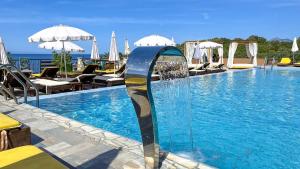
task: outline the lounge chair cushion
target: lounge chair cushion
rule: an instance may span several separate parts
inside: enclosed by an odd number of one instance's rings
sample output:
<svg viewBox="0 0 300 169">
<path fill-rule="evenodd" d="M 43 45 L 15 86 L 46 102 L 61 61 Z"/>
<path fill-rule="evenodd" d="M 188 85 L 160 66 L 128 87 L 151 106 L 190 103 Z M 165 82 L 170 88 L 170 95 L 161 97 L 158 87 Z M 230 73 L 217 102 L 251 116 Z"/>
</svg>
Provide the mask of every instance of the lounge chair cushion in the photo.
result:
<svg viewBox="0 0 300 169">
<path fill-rule="evenodd" d="M 233 64 L 232 67 L 229 68 L 234 69 L 245 69 L 254 68 L 254 65 L 252 64 Z"/>
<path fill-rule="evenodd" d="M 52 157 L 35 146 L 29 145 L 26 146 L 18 147 L 16 148 L 0 152 L 0 168 L 11 169 L 68 169 L 64 165 L 60 163 Z"/>
<path fill-rule="evenodd" d="M 59 86 L 69 84 L 71 83 L 67 81 L 59 81 L 44 79 L 36 79 L 34 80 L 30 80 L 35 84 L 37 84 L 43 86 Z"/>
<path fill-rule="evenodd" d="M 112 74 L 116 71 L 118 70 L 111 69 L 107 69 L 105 70 L 95 70 L 96 73 L 101 73 Z"/>
<path fill-rule="evenodd" d="M 21 125 L 21 123 L 14 119 L 8 116 L 1 113 L 0 114 L 0 130 L 15 128 L 20 127 Z"/>
<path fill-rule="evenodd" d="M 293 64 L 295 67 L 300 67 L 300 63 L 298 62 Z"/>
<path fill-rule="evenodd" d="M 281 64 L 291 64 L 291 59 L 289 58 L 282 58 L 280 62 L 278 63 Z"/>
<path fill-rule="evenodd" d="M 203 69 L 204 64 L 199 64 L 195 66 L 194 69 L 195 70 Z"/>
<path fill-rule="evenodd" d="M 40 73 L 36 74 L 32 74 L 32 76 L 37 78 L 41 77 L 42 74 Z"/>
</svg>

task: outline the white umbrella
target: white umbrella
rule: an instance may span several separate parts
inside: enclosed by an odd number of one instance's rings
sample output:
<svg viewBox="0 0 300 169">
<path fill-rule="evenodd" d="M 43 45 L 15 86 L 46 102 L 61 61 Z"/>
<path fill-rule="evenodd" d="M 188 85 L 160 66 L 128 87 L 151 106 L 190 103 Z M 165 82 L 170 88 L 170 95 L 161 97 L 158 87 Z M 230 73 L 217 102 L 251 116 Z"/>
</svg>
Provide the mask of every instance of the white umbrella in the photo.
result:
<svg viewBox="0 0 300 169">
<path fill-rule="evenodd" d="M 78 45 L 68 41 L 64 41 L 63 43 L 59 41 L 55 41 L 57 42 L 45 42 L 38 45 L 39 49 L 40 48 L 51 50 L 59 51 L 76 52 L 84 52 L 84 49 L 79 46 Z M 65 59 L 65 70 L 66 70 L 66 57 Z M 62 56 L 61 58 L 61 64 L 62 62 Z M 66 75 L 67 78 L 67 74 L 66 71 L 65 71 Z"/>
<path fill-rule="evenodd" d="M 151 36 L 147 36 L 139 40 L 134 43 L 135 46 L 174 46 L 176 45 L 175 42 L 165 37 L 157 35 L 149 35 Z"/>
<path fill-rule="evenodd" d="M 42 48 L 50 50 L 60 51 L 65 50 L 63 51 L 74 52 L 84 52 L 84 49 L 79 46 L 76 44 L 68 41 L 64 42 L 64 44 L 59 41 L 55 41 L 57 42 L 45 42 L 38 45 L 39 48 Z"/>
<path fill-rule="evenodd" d="M 99 50 L 97 46 L 96 37 L 94 37 L 92 46 L 91 55 L 91 59 L 94 60 L 100 60 Z"/>
<path fill-rule="evenodd" d="M 28 40 L 30 42 L 41 42 L 60 41 L 67 41 L 86 40 L 93 40 L 93 35 L 87 32 L 77 28 L 60 24 L 60 25 L 50 27 L 40 31 L 29 37 Z"/>
<path fill-rule="evenodd" d="M 89 33 L 80 29 L 74 27 L 63 25 L 58 25 L 56 26 L 50 27 L 40 31 L 29 37 L 28 40 L 30 42 L 50 42 L 61 41 L 63 47 L 62 51 L 64 51 L 64 42 L 66 41 L 85 40 L 92 40 L 94 36 Z M 65 71 L 66 77 L 67 79 L 66 60 L 66 56 L 64 56 L 65 67 Z"/>
<path fill-rule="evenodd" d="M 292 51 L 293 55 L 293 63 L 295 61 L 294 54 L 295 52 L 299 51 L 299 49 L 297 43 L 297 39 L 295 36 L 293 43 L 291 51 Z"/>
<path fill-rule="evenodd" d="M 115 32 L 113 31 L 112 33 L 110 46 L 109 57 L 109 61 L 113 61 L 114 63 L 114 75 L 115 73 L 115 62 L 120 60 L 119 55 L 117 48 L 117 46 Z"/>
<path fill-rule="evenodd" d="M 130 51 L 128 39 L 125 40 L 124 54 L 127 56 L 129 55 L 131 51 Z"/>
<path fill-rule="evenodd" d="M 0 36 L 0 64 L 9 64 L 9 62 L 6 51 L 4 45 L 2 38 Z"/>
</svg>

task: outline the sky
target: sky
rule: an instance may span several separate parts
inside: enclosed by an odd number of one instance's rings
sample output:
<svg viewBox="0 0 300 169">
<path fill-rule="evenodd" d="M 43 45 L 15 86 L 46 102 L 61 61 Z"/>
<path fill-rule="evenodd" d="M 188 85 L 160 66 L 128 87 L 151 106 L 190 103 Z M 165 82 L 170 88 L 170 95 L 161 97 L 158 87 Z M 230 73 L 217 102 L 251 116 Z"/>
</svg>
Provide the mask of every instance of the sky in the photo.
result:
<svg viewBox="0 0 300 169">
<path fill-rule="evenodd" d="M 77 27 L 86 31 L 96 36 L 100 53 L 108 52 L 109 48 L 111 33 L 115 30 L 119 52 L 123 52 L 125 39 L 128 39 L 131 49 L 134 48 L 133 43 L 139 39 L 147 35 L 156 34 L 175 39 L 176 43 L 181 43 L 188 40 L 208 39 L 214 37 L 239 38 L 246 38 L 253 34 L 265 37 L 268 39 L 277 38 L 287 38 L 300 37 L 300 0 L 47 0 L 0 0 L 0 35 L 3 39 L 7 50 L 13 53 L 51 53 L 44 49 L 39 49 L 35 43 L 30 43 L 26 40 L 29 36 L 41 30 L 54 25 L 62 24 Z M 75 42 L 86 50 L 85 54 L 90 52 L 92 43 L 90 40 L 85 42 Z"/>
</svg>

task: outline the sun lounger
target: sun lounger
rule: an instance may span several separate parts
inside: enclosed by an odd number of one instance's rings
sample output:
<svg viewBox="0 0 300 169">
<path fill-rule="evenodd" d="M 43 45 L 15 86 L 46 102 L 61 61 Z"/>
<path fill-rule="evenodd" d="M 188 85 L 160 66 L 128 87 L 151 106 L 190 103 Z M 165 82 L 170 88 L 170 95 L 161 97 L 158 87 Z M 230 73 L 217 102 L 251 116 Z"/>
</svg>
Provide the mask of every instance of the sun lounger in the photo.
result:
<svg viewBox="0 0 300 169">
<path fill-rule="evenodd" d="M 29 127 L 10 117 L 1 113 L 0 114 L 0 143 L 1 141 L 0 151 L 3 150 L 17 147 L 31 144 L 31 136 L 30 129 Z"/>
<path fill-rule="evenodd" d="M 97 73 L 97 75 L 112 74 L 122 74 L 120 73 L 124 72 L 126 65 L 127 64 L 123 64 L 120 68 L 116 70 L 114 69 L 99 70 L 94 71 Z"/>
<path fill-rule="evenodd" d="M 158 74 L 152 74 L 151 77 L 152 82 L 153 81 L 157 81 L 160 80 L 160 75 Z"/>
<path fill-rule="evenodd" d="M 60 81 L 65 81 L 73 83 L 80 83 L 80 89 L 82 89 L 86 87 L 84 86 L 91 85 L 92 85 L 93 81 L 93 80 L 96 76 L 96 74 L 81 74 L 74 78 L 56 78 L 53 80 Z"/>
<path fill-rule="evenodd" d="M 28 146 L 24 146 L 0 152 L 0 168 L 11 169 L 67 169 L 67 167 L 62 164 L 48 154 L 36 147 L 31 145 L 26 145 Z"/>
<path fill-rule="evenodd" d="M 300 62 L 297 62 L 292 65 L 295 67 L 300 67 Z"/>
<path fill-rule="evenodd" d="M 191 70 L 195 69 L 195 68 L 203 66 L 203 64 L 188 64 L 188 69 Z"/>
<path fill-rule="evenodd" d="M 68 77 L 69 77 L 73 78 L 83 74 L 94 74 L 96 69 L 98 68 L 98 65 L 92 64 L 88 65 L 83 69 L 85 70 L 72 72 L 67 73 Z M 65 77 L 65 73 L 64 72 L 60 72 L 60 76 L 63 77 Z M 61 79 L 63 79 L 62 77 Z"/>
<path fill-rule="evenodd" d="M 87 65 L 84 69 L 85 70 L 81 71 L 81 74 L 91 74 L 95 73 L 95 71 L 98 67 L 98 65 L 94 64 L 89 64 L 91 65 Z"/>
<path fill-rule="evenodd" d="M 54 78 L 58 75 L 57 74 L 58 70 L 59 72 L 59 68 L 57 67 L 45 67 L 41 73 L 39 74 L 32 74 L 32 77 L 37 78 L 51 78 L 49 79 Z"/>
<path fill-rule="evenodd" d="M 219 65 L 215 65 L 211 68 L 208 68 L 207 71 L 208 75 L 210 73 L 217 73 L 226 71 L 227 70 L 223 68 L 224 66 L 224 64 L 217 64 Z"/>
<path fill-rule="evenodd" d="M 191 76 L 198 75 L 206 74 L 207 72 L 207 67 L 208 67 L 210 63 L 204 63 L 203 65 L 195 68 L 191 70 L 189 70 L 189 73 Z"/>
<path fill-rule="evenodd" d="M 12 118 L 8 116 L 1 113 L 0 114 L 0 130 L 8 129 L 17 128 L 21 126 L 22 124 L 16 120 L 15 120 Z"/>
<path fill-rule="evenodd" d="M 40 90 L 45 91 L 46 94 L 50 94 L 55 91 L 70 90 L 74 90 L 78 88 L 78 85 L 80 88 L 81 83 L 77 82 L 62 81 L 58 81 L 46 79 L 33 79 L 35 80 L 31 80 L 38 88 Z"/>
<path fill-rule="evenodd" d="M 93 82 L 93 86 L 106 86 L 108 87 L 117 85 L 121 85 L 125 84 L 125 78 L 124 80 L 125 70 L 125 64 L 124 66 L 124 70 L 123 68 L 119 70 L 123 70 L 122 72 L 118 71 L 118 73 L 112 74 L 105 74 L 101 76 L 97 76 L 95 77 Z M 160 80 L 160 75 L 156 74 L 152 74 L 152 79 L 153 81 Z"/>
<path fill-rule="evenodd" d="M 224 65 L 225 64 L 216 64 L 218 65 L 214 65 L 213 68 L 222 69 L 223 69 Z"/>
<path fill-rule="evenodd" d="M 230 69 L 247 69 L 254 68 L 254 65 L 252 64 L 233 64 L 231 68 L 230 66 Z"/>
<path fill-rule="evenodd" d="M 276 66 L 288 66 L 292 64 L 292 62 L 290 58 L 282 58 L 280 62 L 276 64 L 278 65 Z"/>
<path fill-rule="evenodd" d="M 93 86 L 106 86 L 108 87 L 116 85 L 121 85 L 125 84 L 125 82 L 124 78 L 120 77 L 116 77 L 102 76 L 96 76 L 94 79 Z"/>
</svg>

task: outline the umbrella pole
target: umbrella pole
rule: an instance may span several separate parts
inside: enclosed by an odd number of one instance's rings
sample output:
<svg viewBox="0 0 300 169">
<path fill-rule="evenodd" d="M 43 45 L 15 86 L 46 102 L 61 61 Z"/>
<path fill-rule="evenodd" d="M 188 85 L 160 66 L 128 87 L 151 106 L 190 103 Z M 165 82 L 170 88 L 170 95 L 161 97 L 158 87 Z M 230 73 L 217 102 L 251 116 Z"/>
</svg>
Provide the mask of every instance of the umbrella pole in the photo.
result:
<svg viewBox="0 0 300 169">
<path fill-rule="evenodd" d="M 66 56 L 64 48 L 64 41 L 62 41 L 63 45 L 63 51 L 62 49 L 64 57 L 65 73 L 65 77 L 67 80 L 67 69 Z"/>
<path fill-rule="evenodd" d="M 60 61 L 61 59 L 60 64 L 60 76 L 62 73 L 62 69 L 63 61 L 63 57 L 64 56 L 60 55 Z"/>
<path fill-rule="evenodd" d="M 292 63 L 295 63 L 294 51 L 293 53 L 293 58 Z"/>
<path fill-rule="evenodd" d="M 114 62 L 114 76 L 115 74 L 115 67 L 116 69 L 115 63 L 115 59 Z"/>
</svg>

